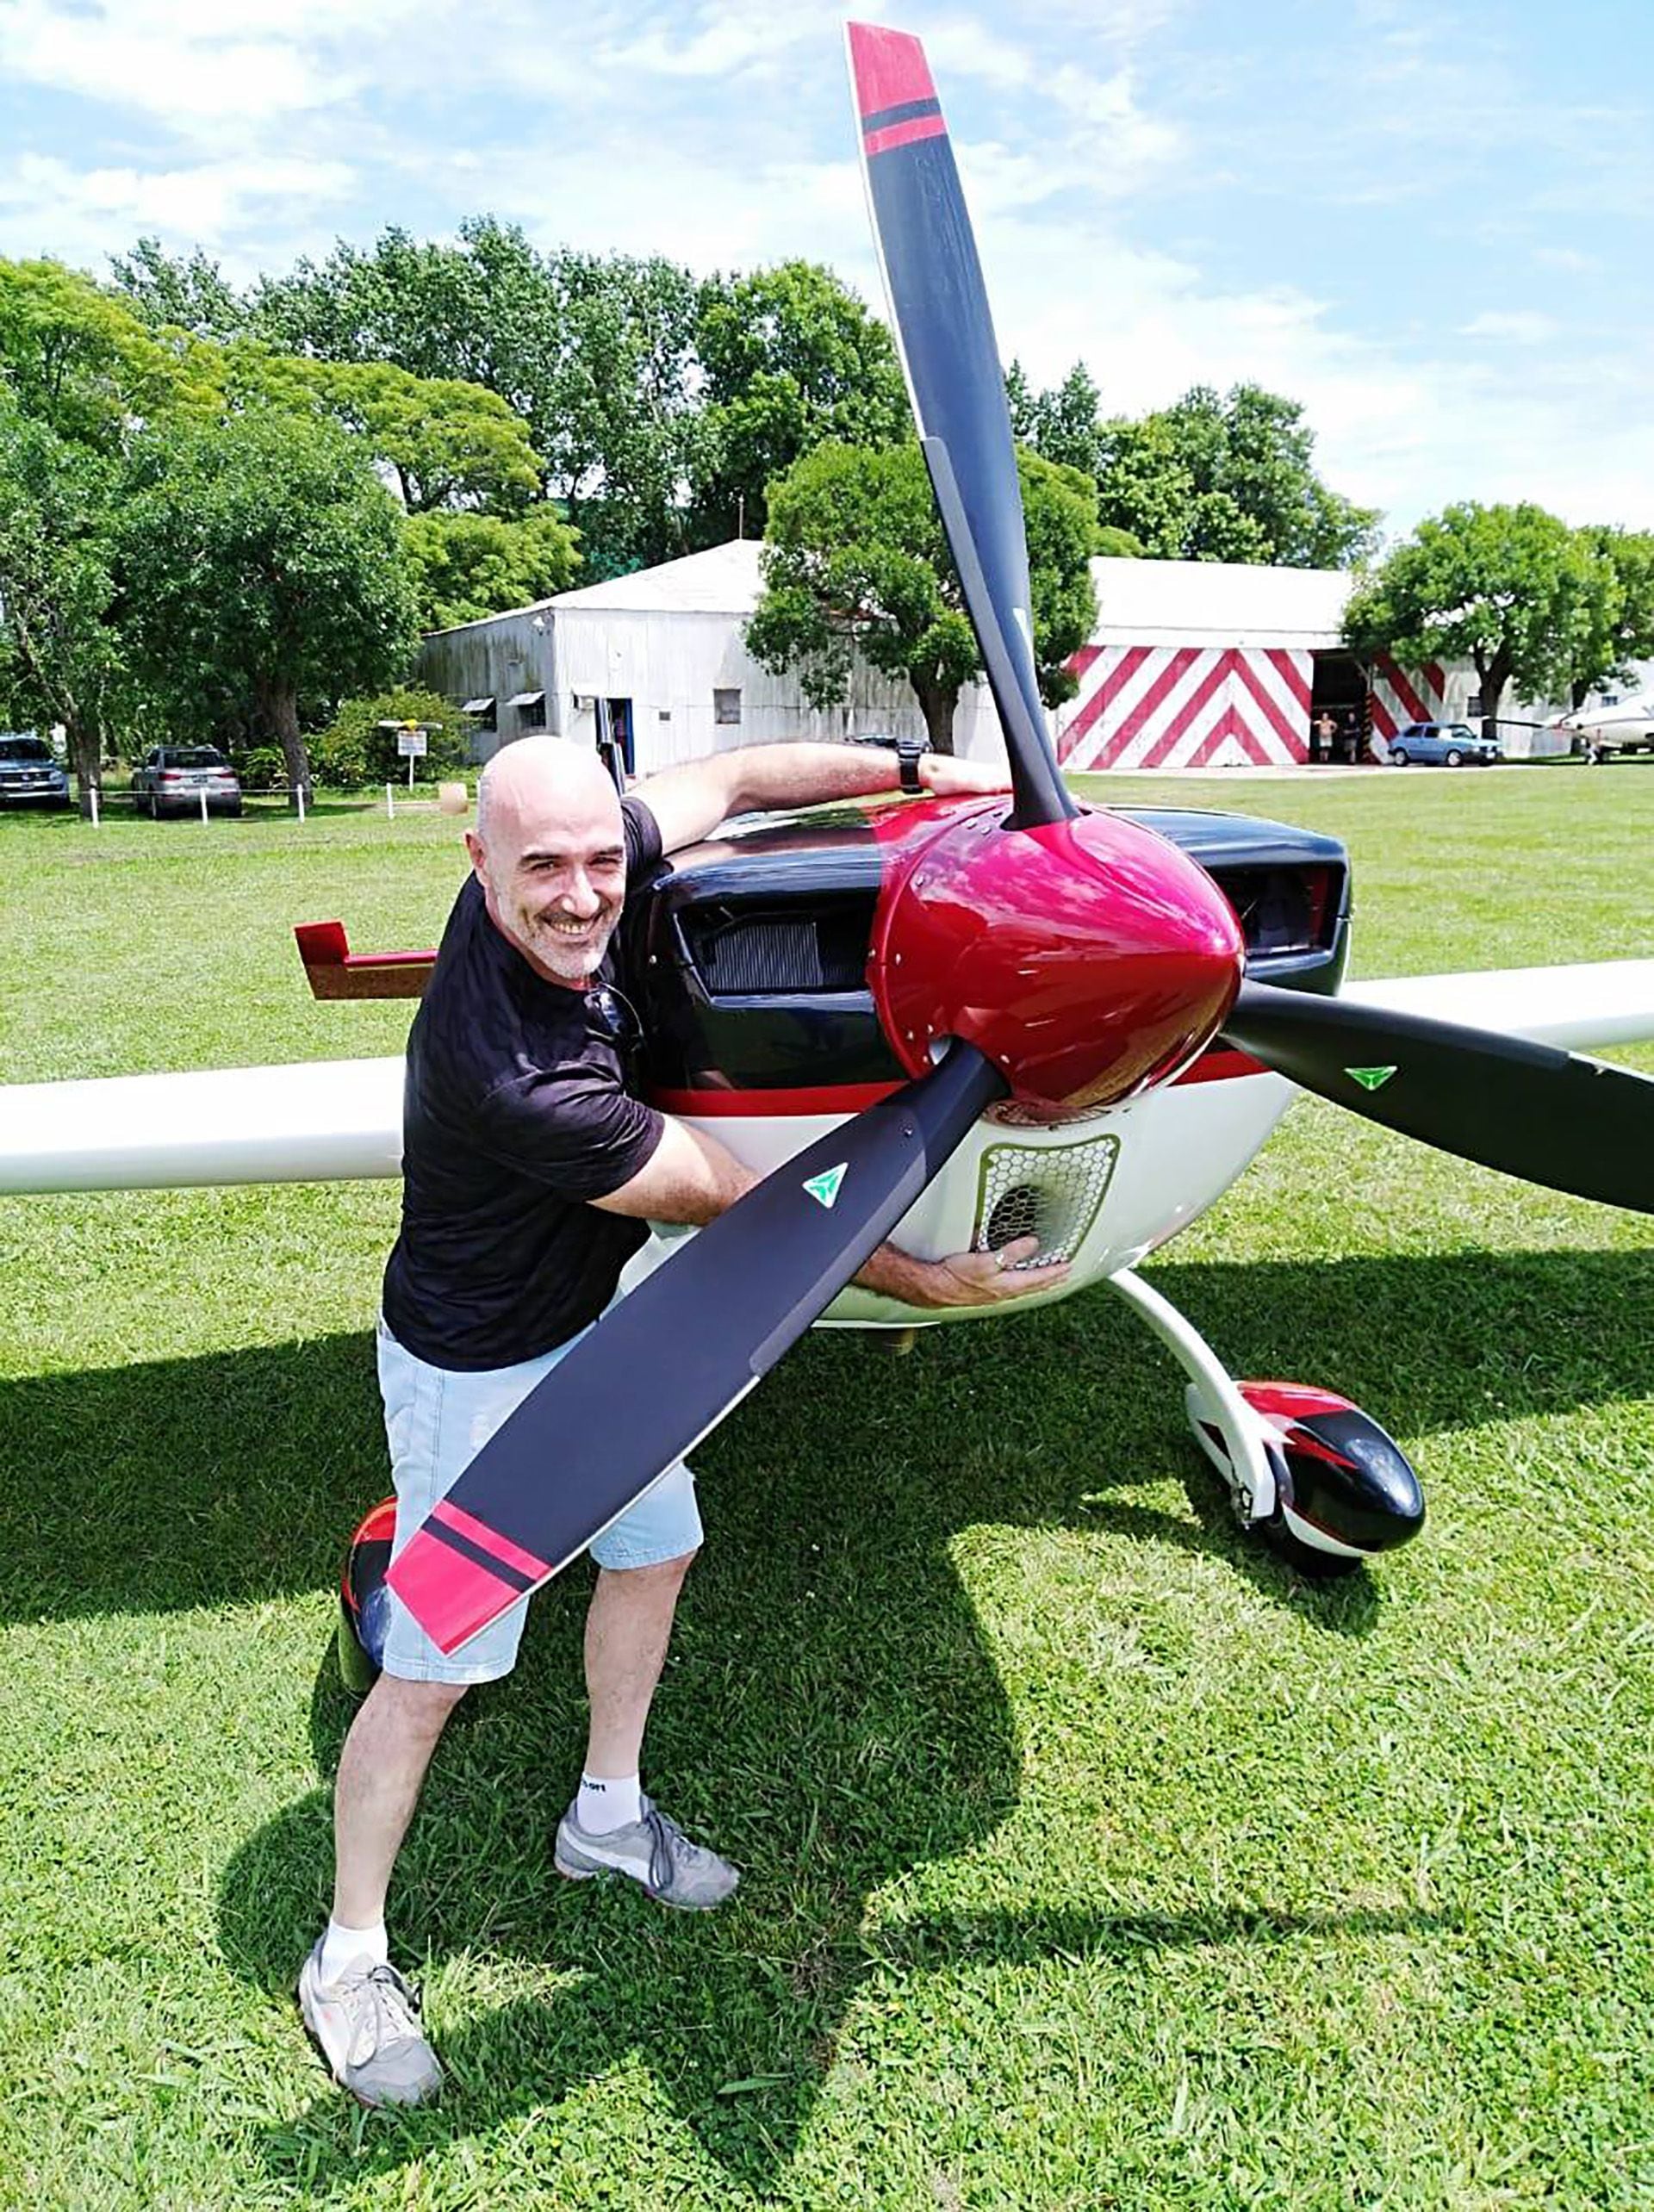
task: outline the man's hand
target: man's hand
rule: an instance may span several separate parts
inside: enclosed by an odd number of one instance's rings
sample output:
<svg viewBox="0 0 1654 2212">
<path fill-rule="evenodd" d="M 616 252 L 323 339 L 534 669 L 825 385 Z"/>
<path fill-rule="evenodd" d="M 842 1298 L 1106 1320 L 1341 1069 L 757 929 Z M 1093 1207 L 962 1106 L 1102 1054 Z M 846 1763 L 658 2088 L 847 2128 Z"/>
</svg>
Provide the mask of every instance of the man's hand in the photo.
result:
<svg viewBox="0 0 1654 2212">
<path fill-rule="evenodd" d="M 1061 1283 L 1071 1271 L 1066 1261 L 1036 1268 L 1023 1265 L 1038 1250 L 1038 1239 L 1031 1234 L 1014 1240 L 997 1252 L 965 1252 L 935 1261 L 923 1261 L 889 1244 L 878 1248 L 855 1279 L 858 1284 L 914 1307 L 930 1309 L 983 1306 L 1015 1300 Z"/>
<path fill-rule="evenodd" d="M 970 761 L 930 751 L 920 756 L 916 771 L 926 793 L 936 796 L 978 795 L 1010 792 L 1012 786 L 1008 767 L 991 763 Z"/>
</svg>

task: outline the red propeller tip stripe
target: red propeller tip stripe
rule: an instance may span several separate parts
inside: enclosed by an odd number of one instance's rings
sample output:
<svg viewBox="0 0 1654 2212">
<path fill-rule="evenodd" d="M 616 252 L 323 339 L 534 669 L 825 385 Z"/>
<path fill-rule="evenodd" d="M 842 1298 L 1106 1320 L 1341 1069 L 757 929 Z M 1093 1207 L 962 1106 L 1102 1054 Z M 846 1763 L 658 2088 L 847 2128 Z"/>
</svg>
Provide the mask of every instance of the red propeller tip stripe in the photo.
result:
<svg viewBox="0 0 1654 2212">
<path fill-rule="evenodd" d="M 445 1499 L 435 1507 L 430 1520 L 453 1532 L 463 1550 L 428 1525 L 415 1534 L 390 1567 L 386 1581 L 441 1650 L 450 1654 L 551 1573 L 550 1565 Z M 494 1572 L 475 1552 L 486 1552 L 500 1562 L 500 1572 Z"/>
<path fill-rule="evenodd" d="M 946 126 L 940 114 L 911 117 L 891 125 L 866 131 L 863 142 L 869 157 L 883 153 L 899 146 L 920 140 L 946 135 Z"/>
<path fill-rule="evenodd" d="M 935 102 L 936 95 L 921 42 L 916 36 L 876 25 L 852 22 L 848 27 L 849 49 L 860 111 L 863 121 L 885 109 L 917 102 Z"/>
<path fill-rule="evenodd" d="M 554 1571 L 550 1564 L 445 1497 L 433 1509 L 432 1518 L 447 1525 L 501 1561 L 505 1566 L 536 1582 L 544 1579 Z"/>
<path fill-rule="evenodd" d="M 451 1653 L 497 1616 L 522 1593 L 422 1530 L 414 1535 L 390 1568 L 386 1582 L 442 1651 Z"/>
</svg>

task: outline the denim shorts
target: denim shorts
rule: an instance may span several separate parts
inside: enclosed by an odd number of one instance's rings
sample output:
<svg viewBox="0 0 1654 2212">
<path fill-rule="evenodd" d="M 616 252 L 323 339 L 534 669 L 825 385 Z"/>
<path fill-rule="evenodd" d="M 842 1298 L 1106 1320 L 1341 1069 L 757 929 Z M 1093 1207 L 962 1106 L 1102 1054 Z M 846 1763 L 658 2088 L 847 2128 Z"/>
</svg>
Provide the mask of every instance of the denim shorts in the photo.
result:
<svg viewBox="0 0 1654 2212">
<path fill-rule="evenodd" d="M 377 1364 L 397 1506 L 393 1559 L 484 1445 L 532 1389 L 580 1339 L 580 1335 L 533 1359 L 499 1370 L 471 1372 L 439 1369 L 420 1360 L 399 1343 L 381 1318 L 377 1330 Z M 402 1680 L 474 1685 L 502 1678 L 514 1665 L 529 1601 L 525 1596 L 451 1656 L 432 1641 L 392 1591 L 387 1591 L 390 1609 L 382 1670 Z M 678 1461 L 588 1546 L 590 1556 L 606 1569 L 627 1569 L 657 1565 L 696 1550 L 703 1536 L 691 1470 Z"/>
</svg>

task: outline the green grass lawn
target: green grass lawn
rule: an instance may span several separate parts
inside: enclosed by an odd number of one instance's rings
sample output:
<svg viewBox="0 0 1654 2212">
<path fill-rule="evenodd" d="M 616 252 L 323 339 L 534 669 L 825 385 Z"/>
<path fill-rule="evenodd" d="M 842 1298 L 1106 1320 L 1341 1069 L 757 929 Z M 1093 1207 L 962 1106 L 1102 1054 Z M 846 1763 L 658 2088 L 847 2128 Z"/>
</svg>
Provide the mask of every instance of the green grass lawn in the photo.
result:
<svg viewBox="0 0 1654 2212">
<path fill-rule="evenodd" d="M 581 1570 L 541 1598 L 518 1675 L 463 1715 L 441 1753 L 393 1896 L 393 1942 L 420 1975 L 452 2088 L 438 2109 L 368 2116 L 332 2089 L 301 2034 L 290 1987 L 326 1905 L 330 1774 L 349 1715 L 330 1657 L 341 1541 L 386 1482 L 369 1335 L 397 1198 L 394 1184 L 0 1202 L 0 2204 L 48 2208 L 849 2206 L 1415 2212 L 1654 2206 L 1654 1259 L 1647 1223 L 1467 1169 L 1306 1100 L 1240 1184 L 1149 1269 L 1234 1368 L 1344 1388 L 1397 1433 L 1424 1469 L 1432 1520 L 1416 1546 L 1345 1584 L 1306 1588 L 1241 1540 L 1186 1434 L 1174 1367 L 1104 1289 L 992 1329 L 936 1333 L 902 1360 L 843 1334 L 811 1339 L 697 1455 L 711 1541 L 688 1589 L 650 1740 L 651 1786 L 748 1868 L 734 1906 L 702 1920 L 552 1875 L 550 1847 L 581 1748 Z M 407 1005 L 316 1005 L 305 995 L 290 924 L 337 915 L 362 947 L 433 942 L 463 864 L 451 821 L 346 807 L 227 824 L 0 820 L 7 940 L 0 1063 L 4 1080 L 384 1053 L 401 1042 Z M 1240 807 L 1344 835 L 1357 862 L 1359 974 L 1646 954 L 1654 900 L 1654 773 L 1614 768 L 1118 786 L 1110 796 Z"/>
</svg>

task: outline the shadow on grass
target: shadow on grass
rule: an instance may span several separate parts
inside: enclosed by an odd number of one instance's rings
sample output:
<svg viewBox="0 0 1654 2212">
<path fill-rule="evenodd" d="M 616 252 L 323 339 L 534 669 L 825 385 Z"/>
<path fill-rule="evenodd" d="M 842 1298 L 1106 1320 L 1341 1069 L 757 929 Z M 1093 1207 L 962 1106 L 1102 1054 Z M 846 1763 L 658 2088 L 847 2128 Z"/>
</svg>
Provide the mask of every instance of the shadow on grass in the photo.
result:
<svg viewBox="0 0 1654 2212">
<path fill-rule="evenodd" d="M 942 1916 L 865 1930 L 866 1900 L 913 1868 L 981 1849 L 1015 1808 L 1021 1766 L 1005 1693 L 949 1547 L 973 1524 L 1072 1527 L 1221 1556 L 1321 1629 L 1362 1634 L 1382 1598 L 1383 1575 L 1303 1590 L 1241 1538 L 1182 1426 L 1179 1377 L 1122 1303 L 1098 1289 L 1045 1314 L 938 1333 L 899 1360 L 852 1336 L 816 1337 L 698 1453 L 712 1541 L 691 1581 L 650 1739 L 650 1779 L 672 1811 L 749 1869 L 734 1906 L 705 1919 L 665 1913 L 636 1892 L 557 1882 L 549 1858 L 584 1730 L 579 1659 L 586 1575 L 577 1569 L 538 1600 L 518 1675 L 480 1698 L 445 1743 L 397 1873 L 398 1951 L 447 1963 L 432 2022 L 455 2086 L 443 2108 L 359 2128 L 345 2101 L 320 2083 L 313 2106 L 262 2144 L 269 2168 L 327 2192 L 558 2099 L 640 2052 L 733 2187 L 772 2190 L 797 2148 L 860 1989 L 930 1967 L 1074 1954 L 1129 1963 L 1147 1948 L 1314 1937 L 1316 1926 L 1264 1911 L 1139 1917 L 1068 1911 Z M 327 1588 L 345 1531 L 385 1484 L 370 1342 L 357 1334 L 232 1355 L 22 1382 L 0 1395 L 0 1612 L 12 1619 L 237 1601 Z M 1654 1305 L 1654 1254 L 1560 1253 L 1154 1269 L 1238 1371 L 1283 1373 L 1342 1387 L 1404 1436 L 1642 1394 Z M 319 1785 L 234 1856 L 220 1885 L 225 1955 L 283 2004 L 323 1909 L 331 1856 L 327 1777 L 350 1715 L 324 1653 L 312 1706 Z M 490 2004 L 490 1958 L 531 1963 L 536 1992 Z M 1137 1503 L 1124 1488 L 1186 1479 L 1195 1515 Z"/>
<path fill-rule="evenodd" d="M 584 1576 L 542 1597 L 515 1677 L 477 1697 L 466 1725 L 445 1737 L 398 1870 L 395 1908 L 398 1955 L 449 1969 L 429 2022 L 450 2079 L 442 2103 L 417 2114 L 361 2116 L 319 2073 L 313 2101 L 258 2144 L 268 2172 L 325 2199 L 532 2113 L 554 2125 L 557 2107 L 587 2085 L 640 2060 L 736 2195 L 768 2199 L 781 2183 L 834 2066 L 853 2061 L 858 1995 L 907 1990 L 928 1975 L 1085 1959 L 1131 1979 L 1147 1955 L 1169 1949 L 1412 1931 L 1440 1924 L 1424 1911 L 1275 1913 L 1264 1905 L 1177 1913 L 1089 1911 L 1081 1906 L 933 1913 L 867 1925 L 867 1901 L 911 1870 L 981 1849 L 1016 1807 L 1022 1766 L 1008 1704 L 973 1612 L 944 1551 L 956 1522 L 940 1486 L 903 1482 L 893 1463 L 854 1510 L 836 1501 L 813 1536 L 774 1537 L 805 1503 L 799 1485 L 713 1513 L 714 1541 L 692 1581 L 650 1738 L 650 1783 L 693 1830 L 710 1834 L 747 1869 L 743 1892 L 716 1915 L 673 1915 L 631 1887 L 563 1884 L 550 1866 L 552 1833 L 567 1801 L 583 1725 L 579 1668 Z M 221 1938 L 228 1963 L 283 2004 L 322 1914 L 331 1853 L 328 1793 L 318 1789 L 262 1830 L 227 1867 L 221 1889 Z M 351 1712 L 327 1656 L 318 1675 L 311 1718 L 319 1771 L 331 1773 Z M 817 1380 L 843 1379 L 849 1348 L 834 1346 Z M 492 2002 L 503 1955 L 515 1993 Z M 754 1550 L 762 1560 L 762 1604 L 754 1605 Z M 520 1995 L 525 1964 L 538 1986 Z"/>
<path fill-rule="evenodd" d="M 806 1543 L 827 1526 L 852 1541 L 899 1511 L 923 1526 L 927 1557 L 973 1522 L 1079 1525 L 1228 1557 L 1284 1598 L 1290 1579 L 1242 1537 L 1182 1422 L 1180 1376 L 1167 1357 L 1107 1290 L 1097 1288 L 1045 1313 L 933 1333 L 899 1361 L 864 1337 L 818 1334 L 698 1453 L 717 1512 L 749 1519 L 755 1559 L 785 1530 Z M 25 1379 L 0 1386 L 0 1620 L 247 1601 L 328 1587 L 349 1527 L 388 1485 L 370 1339 L 356 1333 L 221 1355 Z M 1403 1438 L 1644 1395 L 1654 1324 L 1654 1252 L 1566 1252 L 1153 1268 L 1153 1283 L 1203 1329 L 1233 1372 L 1315 1381 L 1346 1393 Z M 1144 1507 L 1117 1492 L 1168 1476 L 1185 1482 L 1194 1518 Z M 1330 1625 L 1359 1626 L 1360 1577 L 1309 1599 Z"/>
<path fill-rule="evenodd" d="M 1146 1951 L 1429 1927 L 1428 1913 L 1293 1916 L 1257 1906 L 1187 1916 L 1055 1910 L 934 1915 L 868 1928 L 866 1902 L 917 1867 L 981 1850 L 1016 1807 L 1021 1763 L 1005 1692 L 948 1548 L 963 1526 L 995 1522 L 1109 1531 L 1224 1556 L 1321 1628 L 1362 1634 L 1380 1600 L 1383 1576 L 1305 1590 L 1247 1546 L 1204 1475 L 1191 1477 L 1197 1518 L 1139 1507 L 1116 1491 L 1194 1469 L 1167 1364 L 1116 1301 L 1093 1295 L 1046 1315 L 998 1323 L 993 1347 L 959 1329 L 893 1361 L 851 1338 L 817 1338 L 700 1453 L 712 1540 L 690 1584 L 650 1740 L 650 1784 L 693 1831 L 709 1835 L 749 1869 L 741 1898 L 706 1919 L 664 1913 L 634 1890 L 559 1883 L 549 1861 L 584 1730 L 579 1662 L 586 1575 L 578 1569 L 538 1600 L 517 1675 L 479 1697 L 445 1743 L 397 1873 L 398 1953 L 444 1969 L 431 2022 L 452 2084 L 441 2107 L 369 2126 L 330 2088 L 260 2145 L 269 2171 L 324 2196 L 559 2102 L 639 2055 L 734 2191 L 778 2187 L 842 2047 L 859 1991 L 972 1963 L 1018 1967 L 1062 1954 L 1130 1969 Z M 1569 1254 L 1155 1271 L 1160 1287 L 1193 1309 L 1237 1365 L 1336 1381 L 1408 1433 L 1460 1425 L 1488 1394 L 1508 1413 L 1556 1412 L 1646 1388 L 1635 1311 L 1654 1289 L 1646 1255 Z M 238 1852 L 221 1883 L 221 1937 L 231 1965 L 283 2003 L 323 1911 L 331 1853 L 328 1793 L 320 1786 Z M 323 1348 L 337 1371 L 310 1384 L 335 1457 L 322 1495 L 337 1494 L 340 1465 L 370 1458 L 367 1348 L 351 1339 Z M 317 1773 L 330 1775 L 351 1713 L 323 1655 L 311 1709 Z M 308 1459 L 277 1421 L 240 1453 Z M 515 1960 L 505 2003 L 490 1997 L 499 1957 Z M 1626 1327 L 1612 1334 L 1588 1325 L 1611 1310 Z M 332 1575 L 332 1539 L 314 1579 Z"/>
</svg>

